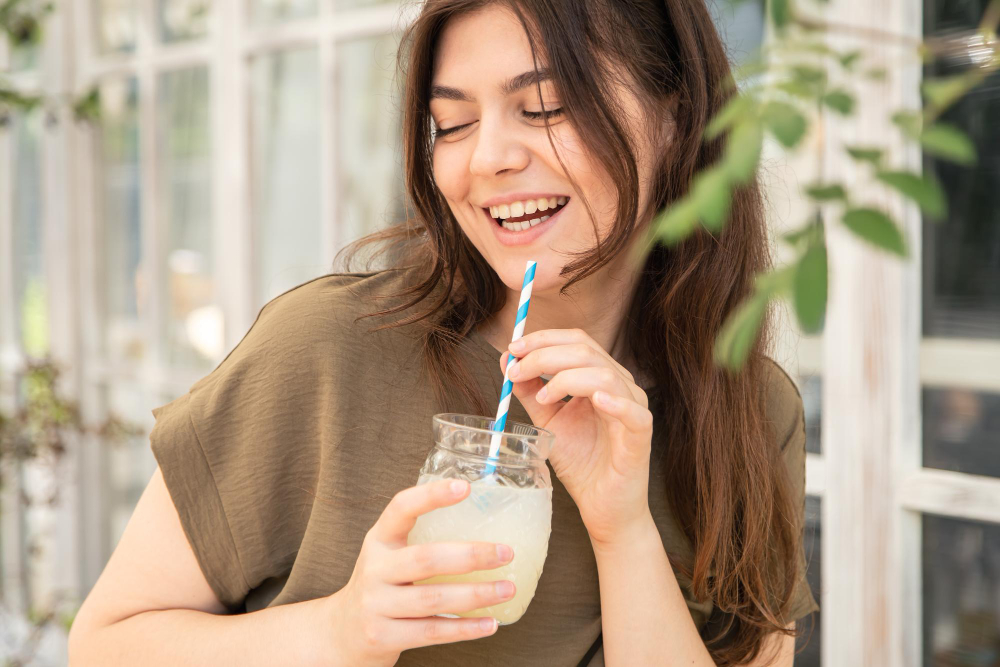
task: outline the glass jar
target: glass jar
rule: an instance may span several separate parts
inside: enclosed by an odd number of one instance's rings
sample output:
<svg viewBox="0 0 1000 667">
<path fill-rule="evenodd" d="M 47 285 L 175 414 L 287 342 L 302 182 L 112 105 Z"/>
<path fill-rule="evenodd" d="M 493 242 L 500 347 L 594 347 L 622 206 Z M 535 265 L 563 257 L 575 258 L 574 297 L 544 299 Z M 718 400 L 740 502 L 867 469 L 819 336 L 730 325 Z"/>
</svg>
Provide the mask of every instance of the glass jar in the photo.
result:
<svg viewBox="0 0 1000 667">
<path fill-rule="evenodd" d="M 551 479 L 546 461 L 556 437 L 551 432 L 529 425 L 508 421 L 502 434 L 493 473 L 487 475 L 494 418 L 450 413 L 434 415 L 432 422 L 435 443 L 419 473 L 417 485 L 445 478 L 468 480 L 471 487 L 470 494 L 459 503 L 421 515 L 409 535 L 408 544 L 439 542 L 483 541 L 509 545 L 514 551 L 514 559 L 500 568 L 434 577 L 414 583 L 486 582 L 507 579 L 515 584 L 515 596 L 504 603 L 470 611 L 441 615 L 453 617 L 494 616 L 500 625 L 516 622 L 523 614 L 534 595 L 546 556 L 551 529 L 552 503 Z"/>
</svg>

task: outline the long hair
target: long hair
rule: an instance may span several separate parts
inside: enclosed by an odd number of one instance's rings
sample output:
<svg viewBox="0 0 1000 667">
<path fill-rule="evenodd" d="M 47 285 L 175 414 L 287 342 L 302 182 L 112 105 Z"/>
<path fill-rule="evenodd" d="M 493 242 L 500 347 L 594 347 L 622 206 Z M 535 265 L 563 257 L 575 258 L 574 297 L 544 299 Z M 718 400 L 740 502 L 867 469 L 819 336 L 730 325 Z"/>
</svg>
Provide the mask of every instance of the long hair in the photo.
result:
<svg viewBox="0 0 1000 667">
<path fill-rule="evenodd" d="M 408 314 L 379 328 L 421 323 L 426 367 L 439 399 L 455 388 L 483 415 L 491 411 L 462 362 L 456 348 L 476 326 L 503 307 L 508 289 L 462 231 L 434 182 L 429 98 L 434 50 L 449 19 L 496 2 L 515 12 L 528 36 L 537 65 L 543 57 L 568 119 L 618 189 L 616 220 L 598 244 L 564 267 L 565 290 L 614 258 L 658 211 L 687 191 L 696 172 L 719 161 L 724 138 L 703 141 L 705 124 L 732 96 L 727 56 L 703 0 L 426 0 L 418 17 L 404 31 L 397 63 L 404 78 L 402 101 L 404 178 L 413 214 L 397 225 L 362 238 L 343 250 L 349 261 L 373 243 L 395 268 L 416 270 L 418 277 L 403 290 L 396 305 L 370 315 Z M 759 654 L 768 633 L 785 631 L 782 615 L 796 583 L 800 528 L 783 465 L 764 417 L 764 381 L 770 326 L 768 317 L 742 372 L 730 373 L 713 364 L 713 344 L 728 314 L 751 292 L 755 274 L 771 265 L 761 194 L 755 182 L 736 191 L 725 231 L 715 236 L 702 229 L 673 247 L 657 246 L 645 255 L 634 296 L 627 311 L 625 342 L 635 360 L 665 397 L 664 440 L 673 444 L 658 456 L 667 477 L 668 501 L 693 548 L 693 559 L 685 561 L 671 554 L 672 565 L 691 579 L 694 596 L 711 600 L 720 615 L 703 629 L 703 638 L 717 664 L 747 663 Z M 653 109 L 671 101 L 670 146 L 656 162 L 649 206 L 640 212 L 636 155 L 622 110 L 608 90 L 620 71 L 623 67 L 637 95 Z"/>
</svg>

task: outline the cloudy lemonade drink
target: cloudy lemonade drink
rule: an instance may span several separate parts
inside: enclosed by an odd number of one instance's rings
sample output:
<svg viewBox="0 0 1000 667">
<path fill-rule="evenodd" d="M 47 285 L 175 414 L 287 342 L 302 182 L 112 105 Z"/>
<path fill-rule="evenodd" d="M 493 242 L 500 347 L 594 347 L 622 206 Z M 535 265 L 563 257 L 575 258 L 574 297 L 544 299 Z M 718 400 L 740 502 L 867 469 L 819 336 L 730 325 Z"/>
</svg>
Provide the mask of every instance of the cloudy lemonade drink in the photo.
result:
<svg viewBox="0 0 1000 667">
<path fill-rule="evenodd" d="M 522 488 L 497 484 L 491 481 L 479 479 L 472 482 L 469 496 L 456 505 L 436 509 L 419 517 L 408 539 L 408 544 L 462 541 L 481 541 L 507 544 L 513 549 L 514 557 L 508 564 L 492 570 L 477 570 L 466 574 L 438 576 L 416 582 L 416 584 L 485 582 L 507 579 L 515 584 L 515 596 L 504 603 L 456 614 L 463 617 L 492 616 L 501 624 L 513 623 L 520 619 L 534 595 L 544 565 L 551 530 L 552 488 Z M 435 475 L 421 475 L 418 485 L 443 478 Z"/>
<path fill-rule="evenodd" d="M 469 611 L 456 610 L 443 616 L 492 616 L 501 624 L 510 624 L 520 619 L 534 596 L 547 554 L 552 522 L 552 484 L 546 460 L 554 441 L 555 434 L 529 424 L 507 422 L 502 432 L 491 431 L 495 421 L 488 417 L 443 412 L 432 417 L 434 445 L 428 454 L 418 476 L 417 485 L 444 479 L 457 479 L 470 481 L 470 494 L 459 503 L 435 509 L 419 516 L 408 536 L 408 545 L 445 542 L 485 542 L 509 545 L 513 551 L 513 559 L 501 567 L 455 575 L 445 574 L 414 582 L 415 584 L 492 582 L 507 579 L 515 584 L 515 597 L 502 603 Z M 500 439 L 495 459 L 490 457 L 491 442 Z"/>
</svg>

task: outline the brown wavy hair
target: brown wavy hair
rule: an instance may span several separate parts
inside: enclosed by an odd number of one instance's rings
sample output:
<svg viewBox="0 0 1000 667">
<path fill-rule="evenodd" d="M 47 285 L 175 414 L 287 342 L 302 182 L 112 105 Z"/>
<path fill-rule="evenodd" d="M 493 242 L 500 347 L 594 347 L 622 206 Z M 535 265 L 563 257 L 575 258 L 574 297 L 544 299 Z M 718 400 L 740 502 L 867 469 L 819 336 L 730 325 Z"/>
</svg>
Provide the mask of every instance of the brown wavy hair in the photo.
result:
<svg viewBox="0 0 1000 667">
<path fill-rule="evenodd" d="M 439 399 L 456 387 L 480 414 L 490 414 L 491 407 L 477 389 L 455 348 L 472 330 L 503 306 L 508 289 L 462 231 L 433 180 L 430 96 L 435 46 L 447 22 L 454 16 L 499 3 L 515 13 L 528 35 L 536 65 L 544 59 L 568 119 L 618 189 L 616 222 L 602 240 L 563 269 L 567 288 L 609 262 L 664 207 L 687 191 L 695 174 L 719 160 L 724 138 L 703 142 L 705 124 L 732 96 L 727 56 L 703 0 L 426 0 L 418 17 L 404 31 L 397 63 L 403 76 L 402 105 L 404 173 L 411 214 L 402 222 L 357 241 L 341 251 L 346 265 L 372 243 L 394 268 L 416 270 L 418 277 L 399 296 L 399 304 L 370 315 L 410 314 L 377 328 L 422 323 L 426 365 Z M 676 444 L 661 453 L 670 505 L 694 549 L 693 562 L 671 556 L 672 565 L 691 579 L 695 596 L 713 601 L 716 611 L 702 632 L 709 651 L 719 665 L 747 663 L 760 654 L 766 635 L 786 631 L 783 616 L 795 585 L 801 525 L 779 453 L 764 417 L 765 363 L 770 330 L 768 318 L 744 369 L 735 375 L 713 364 L 713 344 L 727 315 L 750 293 L 755 275 L 771 265 L 762 199 L 757 182 L 736 191 L 727 226 L 717 237 L 702 229 L 678 245 L 648 249 L 627 318 L 625 342 L 644 374 L 652 378 L 664 397 L 666 433 L 657 440 Z M 625 69 L 634 91 L 649 109 L 672 108 L 670 148 L 657 158 L 649 205 L 640 214 L 636 155 L 621 108 L 608 92 L 620 69 L 612 72 L 609 63 Z"/>
</svg>

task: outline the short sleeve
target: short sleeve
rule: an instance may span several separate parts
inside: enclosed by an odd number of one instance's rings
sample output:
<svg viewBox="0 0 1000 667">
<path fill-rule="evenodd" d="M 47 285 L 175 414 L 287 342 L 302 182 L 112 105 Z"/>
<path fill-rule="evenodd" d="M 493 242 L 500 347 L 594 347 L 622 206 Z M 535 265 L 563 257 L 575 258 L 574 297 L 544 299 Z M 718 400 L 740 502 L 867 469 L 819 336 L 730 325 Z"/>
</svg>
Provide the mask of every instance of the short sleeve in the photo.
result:
<svg viewBox="0 0 1000 667">
<path fill-rule="evenodd" d="M 330 438 L 329 424 L 342 422 L 336 415 L 352 407 L 348 400 L 355 360 L 362 354 L 360 339 L 351 329 L 356 307 L 352 308 L 346 292 L 327 278 L 300 285 L 272 300 L 262 310 L 242 340 L 212 372 L 193 385 L 186 394 L 152 411 L 156 420 L 150 436 L 151 446 L 185 533 L 206 579 L 219 599 L 231 612 L 240 611 L 249 592 L 269 579 L 288 573 L 295 561 L 316 499 L 321 462 L 321 442 Z"/>
<path fill-rule="evenodd" d="M 786 468 L 792 497 L 796 510 L 797 526 L 804 527 L 805 501 L 805 486 L 806 436 L 803 401 L 794 383 L 782 369 L 774 364 L 774 377 L 768 399 L 768 413 L 772 419 L 776 435 L 782 443 L 781 458 Z M 795 587 L 783 615 L 785 622 L 790 623 L 819 610 L 806 577 L 807 567 L 804 546 L 801 542 L 796 560 L 797 574 Z"/>
</svg>

